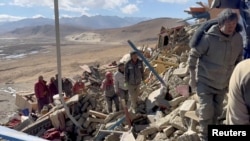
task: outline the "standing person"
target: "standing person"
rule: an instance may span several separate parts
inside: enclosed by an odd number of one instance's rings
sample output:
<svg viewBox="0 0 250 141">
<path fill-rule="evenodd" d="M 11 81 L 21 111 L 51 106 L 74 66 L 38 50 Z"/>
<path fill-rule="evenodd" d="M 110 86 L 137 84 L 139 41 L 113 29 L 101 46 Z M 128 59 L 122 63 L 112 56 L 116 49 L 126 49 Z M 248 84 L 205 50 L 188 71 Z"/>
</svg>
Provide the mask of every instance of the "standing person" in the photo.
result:
<svg viewBox="0 0 250 141">
<path fill-rule="evenodd" d="M 38 78 L 38 82 L 36 83 L 35 84 L 34 88 L 36 99 L 37 97 L 38 107 L 38 112 L 40 113 L 43 107 L 44 106 L 48 104 L 49 104 L 49 92 L 48 88 L 46 84 L 47 82 L 43 80 L 43 76 L 41 74 Z"/>
<path fill-rule="evenodd" d="M 63 93 L 64 91 L 67 97 L 71 97 L 72 95 L 72 90 L 73 86 L 71 82 L 68 78 L 65 78 L 63 84 Z"/>
<path fill-rule="evenodd" d="M 226 119 L 226 124 L 233 125 L 249 125 L 250 123 L 250 66 L 250 59 L 246 59 L 238 64 L 234 70 L 231 76 L 229 85 L 228 100 L 227 110 Z"/>
<path fill-rule="evenodd" d="M 240 32 L 240 26 L 238 23 L 238 18 L 237 14 L 231 9 L 225 9 L 217 16 L 218 24 L 215 24 L 209 27 L 207 31 L 203 31 L 204 35 L 200 38 L 197 36 L 193 36 L 192 38 L 200 39 L 199 43 L 194 46 L 190 42 L 191 51 L 190 49 L 188 61 L 190 74 L 190 81 L 189 83 L 192 89 L 193 90 L 197 88 L 197 93 L 199 100 L 199 122 L 201 129 L 201 140 L 207 140 L 208 124 L 216 124 L 217 118 L 221 115 L 223 108 L 223 103 L 224 97 L 227 91 L 229 80 L 232 72 L 236 64 L 242 60 L 243 44 L 242 37 L 239 32 Z M 195 69 L 197 69 L 197 73 L 196 75 Z M 203 30 L 202 28 L 197 30 Z"/>
<path fill-rule="evenodd" d="M 244 48 L 243 53 L 244 59 L 250 58 L 250 23 L 249 17 L 250 15 L 250 1 L 248 0 L 213 0 L 211 3 L 211 8 L 229 8 L 236 9 L 239 11 L 240 17 L 240 22 L 243 28 L 241 34 L 243 37 L 243 46 Z"/>
<path fill-rule="evenodd" d="M 56 87 L 59 93 L 59 77 L 57 73 L 55 76 L 55 78 L 56 78 L 54 82 Z M 62 87 L 63 90 L 63 79 L 61 79 Z"/>
<path fill-rule="evenodd" d="M 115 94 L 114 83 L 113 76 L 111 72 L 106 72 L 105 74 L 105 78 L 102 83 L 101 87 L 101 90 L 105 91 L 104 92 L 104 93 L 106 100 L 107 104 L 108 112 L 111 113 L 113 112 L 112 107 L 113 100 L 115 105 L 116 111 L 119 111 L 119 99 L 116 93 Z"/>
<path fill-rule="evenodd" d="M 115 93 L 120 97 L 122 102 L 122 106 L 123 106 L 127 105 L 128 101 L 128 89 L 126 85 L 125 84 L 125 80 L 124 69 L 125 69 L 124 65 L 125 67 L 124 63 L 119 63 L 118 65 L 118 69 L 115 73 L 114 75 Z"/>
<path fill-rule="evenodd" d="M 50 102 L 53 102 L 53 96 L 59 93 L 54 81 L 55 81 L 55 77 L 51 77 L 49 85 L 48 84 L 50 98 Z"/>
<path fill-rule="evenodd" d="M 73 88 L 73 92 L 74 96 L 76 94 L 84 94 L 86 92 L 85 85 L 81 77 L 77 79 L 79 80 L 74 84 Z"/>
<path fill-rule="evenodd" d="M 132 51 L 130 54 L 131 58 L 125 65 L 125 81 L 128 86 L 128 90 L 130 95 L 131 105 L 131 109 L 134 114 L 136 111 L 137 105 L 137 101 L 140 91 L 140 87 L 141 81 L 144 81 L 144 69 L 143 62 L 139 59 L 136 51 Z"/>
</svg>

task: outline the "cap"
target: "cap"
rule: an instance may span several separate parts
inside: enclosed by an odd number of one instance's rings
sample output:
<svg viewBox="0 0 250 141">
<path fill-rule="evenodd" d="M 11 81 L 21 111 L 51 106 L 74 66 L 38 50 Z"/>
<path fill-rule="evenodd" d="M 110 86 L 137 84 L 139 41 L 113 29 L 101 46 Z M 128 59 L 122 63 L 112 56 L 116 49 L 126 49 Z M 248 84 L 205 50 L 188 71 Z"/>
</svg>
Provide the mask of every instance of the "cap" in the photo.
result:
<svg viewBox="0 0 250 141">
<path fill-rule="evenodd" d="M 119 62 L 117 66 L 119 67 L 125 65 L 123 62 Z"/>
<path fill-rule="evenodd" d="M 133 51 L 130 52 L 130 56 L 131 55 L 137 54 L 137 52 L 133 50 Z"/>
</svg>

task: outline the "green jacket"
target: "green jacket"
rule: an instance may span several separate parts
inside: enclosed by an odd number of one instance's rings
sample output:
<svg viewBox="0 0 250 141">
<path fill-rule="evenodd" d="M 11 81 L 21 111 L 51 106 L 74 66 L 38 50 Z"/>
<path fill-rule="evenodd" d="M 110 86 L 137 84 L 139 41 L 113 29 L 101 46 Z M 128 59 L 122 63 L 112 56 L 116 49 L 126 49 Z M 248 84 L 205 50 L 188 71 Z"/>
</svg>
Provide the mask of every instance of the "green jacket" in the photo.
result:
<svg viewBox="0 0 250 141">
<path fill-rule="evenodd" d="M 190 68 L 193 69 L 197 68 L 197 81 L 207 85 L 216 89 L 223 89 L 228 87 L 229 80 L 232 72 L 236 64 L 242 60 L 243 46 L 242 36 L 236 31 L 232 36 L 227 37 L 222 35 L 217 24 L 209 28 L 207 32 L 206 31 L 197 46 L 192 46 L 190 52 L 188 62 Z"/>
</svg>

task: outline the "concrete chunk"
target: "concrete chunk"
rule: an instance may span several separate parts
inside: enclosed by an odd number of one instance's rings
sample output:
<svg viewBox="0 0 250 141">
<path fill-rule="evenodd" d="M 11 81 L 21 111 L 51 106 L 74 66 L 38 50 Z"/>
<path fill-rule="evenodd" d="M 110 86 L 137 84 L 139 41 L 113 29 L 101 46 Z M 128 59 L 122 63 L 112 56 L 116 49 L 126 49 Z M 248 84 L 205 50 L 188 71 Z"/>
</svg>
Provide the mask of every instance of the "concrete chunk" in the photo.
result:
<svg viewBox="0 0 250 141">
<path fill-rule="evenodd" d="M 180 77 L 184 77 L 188 75 L 188 67 L 184 67 L 186 68 L 179 68 L 174 70 L 173 73 L 175 75 L 179 76 Z"/>
<path fill-rule="evenodd" d="M 156 141 L 162 141 L 166 139 L 167 137 L 164 133 L 160 132 L 156 133 L 156 135 L 153 140 Z"/>
<path fill-rule="evenodd" d="M 171 120 L 171 125 L 176 128 L 183 131 L 187 131 L 186 127 L 184 125 L 180 116 L 176 116 L 175 118 Z"/>
<path fill-rule="evenodd" d="M 147 113 L 150 113 L 156 104 L 155 103 L 155 102 L 157 98 L 158 97 L 159 97 L 161 93 L 159 92 L 162 90 L 158 89 L 154 91 L 148 96 L 148 98 L 146 102 L 146 109 Z"/>
<path fill-rule="evenodd" d="M 176 116 L 177 116 L 179 112 L 179 108 L 177 108 L 174 110 L 166 116 L 160 119 L 158 119 L 160 120 L 154 123 L 154 124 L 159 130 L 163 129 L 167 126 L 170 125 L 170 121 Z"/>
<path fill-rule="evenodd" d="M 182 102 L 186 100 L 186 97 L 182 96 L 180 96 L 173 99 L 174 100 L 169 101 L 169 103 L 171 106 L 172 107 L 176 107 Z"/>
<path fill-rule="evenodd" d="M 185 113 L 184 116 L 196 121 L 199 122 L 199 118 L 196 114 L 196 111 L 189 111 Z"/>
<path fill-rule="evenodd" d="M 163 129 L 163 133 L 165 133 L 168 138 L 175 130 L 173 126 L 168 126 L 167 128 Z"/>
<path fill-rule="evenodd" d="M 182 135 L 177 138 L 177 141 L 200 141 L 199 137 L 197 133 L 191 130 L 189 130 Z"/>
<path fill-rule="evenodd" d="M 147 127 L 147 128 L 141 131 L 140 134 L 147 136 L 155 133 L 159 131 L 158 130 L 156 127 Z"/>
<path fill-rule="evenodd" d="M 146 137 L 144 135 L 140 134 L 139 134 L 136 139 L 136 141 L 146 141 Z"/>
<path fill-rule="evenodd" d="M 123 133 L 123 135 L 121 137 L 120 141 L 136 141 L 132 132 L 127 132 Z M 111 140 L 114 141 L 116 140 Z"/>
<path fill-rule="evenodd" d="M 196 105 L 196 101 L 194 100 L 188 100 L 184 101 L 184 102 L 180 107 L 180 115 L 183 116 L 184 116 L 184 114 L 188 111 L 196 110 L 195 109 Z"/>
</svg>

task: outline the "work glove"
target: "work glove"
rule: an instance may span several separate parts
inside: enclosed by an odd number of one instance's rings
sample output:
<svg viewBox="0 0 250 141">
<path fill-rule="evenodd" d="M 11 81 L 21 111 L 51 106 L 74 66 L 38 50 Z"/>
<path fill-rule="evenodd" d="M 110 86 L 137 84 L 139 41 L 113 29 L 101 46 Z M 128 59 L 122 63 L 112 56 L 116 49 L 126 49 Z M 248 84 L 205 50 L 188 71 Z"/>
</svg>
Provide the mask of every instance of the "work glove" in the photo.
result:
<svg viewBox="0 0 250 141">
<path fill-rule="evenodd" d="M 190 76 L 189 85 L 191 88 L 192 92 L 196 92 L 196 90 L 197 84 L 196 86 L 197 83 L 196 78 L 196 74 L 195 69 L 189 69 Z"/>
</svg>

